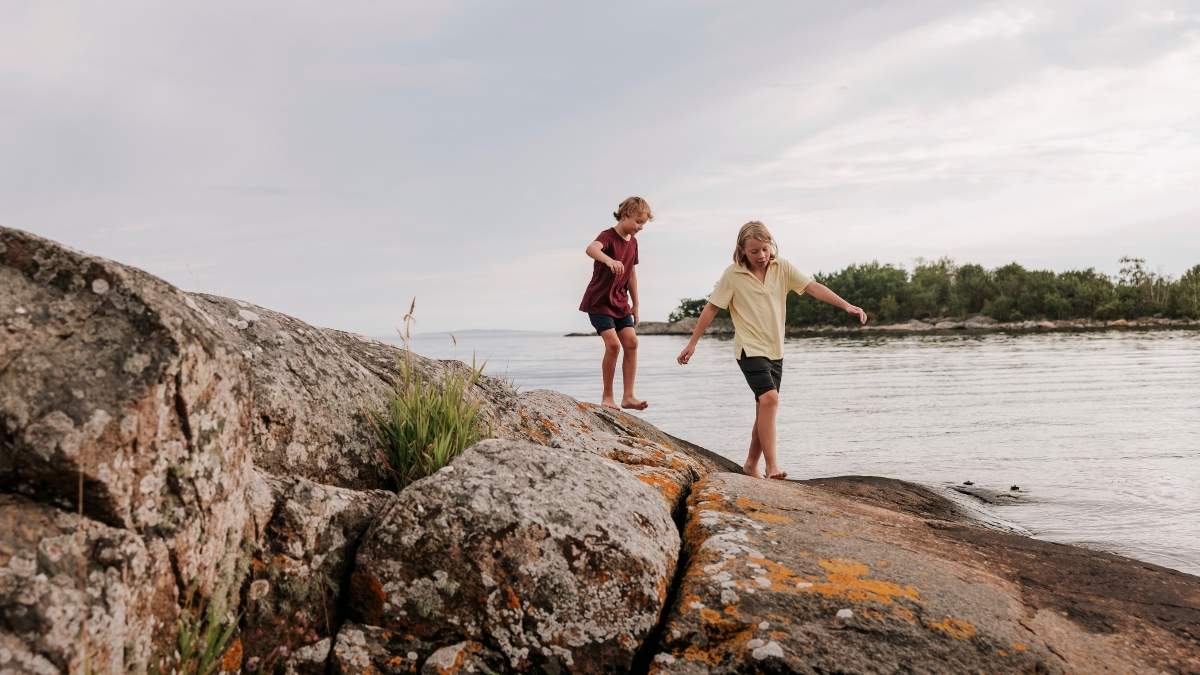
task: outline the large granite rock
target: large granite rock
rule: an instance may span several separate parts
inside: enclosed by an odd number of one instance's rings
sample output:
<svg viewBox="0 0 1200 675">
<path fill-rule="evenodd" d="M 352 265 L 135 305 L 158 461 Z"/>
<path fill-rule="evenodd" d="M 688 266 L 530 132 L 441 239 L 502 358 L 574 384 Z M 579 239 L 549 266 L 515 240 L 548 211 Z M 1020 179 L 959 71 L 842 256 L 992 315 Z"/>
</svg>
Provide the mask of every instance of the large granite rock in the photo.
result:
<svg viewBox="0 0 1200 675">
<path fill-rule="evenodd" d="M 144 272 L 74 251 L 27 233 L 0 228 L 0 454 L 0 491 L 23 494 L 45 505 L 74 511 L 81 492 L 84 516 L 130 536 L 122 550 L 142 549 L 156 561 L 143 567 L 149 576 L 109 582 L 103 599 L 88 595 L 83 599 L 94 621 L 121 624 L 104 626 L 107 635 L 138 632 L 145 618 L 132 611 L 107 614 L 106 606 L 137 607 L 139 586 L 175 585 L 178 595 L 195 590 L 221 611 L 235 603 L 254 526 L 248 495 L 253 489 L 248 423 L 252 411 L 242 355 L 231 349 L 191 297 Z M 50 594 L 42 611 L 62 631 L 80 611 L 68 594 Z M 124 651 L 122 645 L 86 643 L 97 659 Z M 106 567 L 99 550 L 89 549 L 87 563 Z M 38 646 L 52 662 L 61 658 L 49 644 Z M 140 652 L 130 651 L 130 664 L 142 664 Z"/>
<path fill-rule="evenodd" d="M 621 672 L 629 667 L 642 642 L 657 622 L 674 571 L 679 544 L 677 529 L 659 495 L 613 462 L 583 454 L 574 455 L 528 443 L 494 440 L 474 445 L 443 470 L 406 488 L 371 528 L 360 547 L 353 579 L 353 604 L 360 621 L 409 638 L 393 649 L 427 658 L 431 650 L 472 641 L 502 654 L 511 669 L 586 672 Z"/>
<path fill-rule="evenodd" d="M 852 479 L 846 487 L 824 480 L 827 489 L 790 482 L 758 480 L 735 474 L 714 474 L 696 486 L 691 496 L 685 537 L 688 565 L 652 667 L 661 673 L 830 672 L 1179 672 L 1200 669 L 1200 584 L 1196 578 L 1111 555 L 1043 542 L 975 526 L 935 497 L 891 499 L 892 485 Z M 850 500 L 838 493 L 855 492 L 860 499 Z"/>
</svg>

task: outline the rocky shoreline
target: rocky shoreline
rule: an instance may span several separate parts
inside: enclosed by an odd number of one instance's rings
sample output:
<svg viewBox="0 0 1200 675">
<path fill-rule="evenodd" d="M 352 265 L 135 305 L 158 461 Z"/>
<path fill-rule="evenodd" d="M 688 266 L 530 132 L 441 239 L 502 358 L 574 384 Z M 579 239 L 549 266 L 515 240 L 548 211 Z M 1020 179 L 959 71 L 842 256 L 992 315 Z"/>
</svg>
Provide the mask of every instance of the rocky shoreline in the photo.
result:
<svg viewBox="0 0 1200 675">
<path fill-rule="evenodd" d="M 1122 319 L 1110 320 L 1073 319 L 1059 320 L 1031 320 L 1015 322 L 999 322 L 987 316 L 976 316 L 964 319 L 941 319 L 929 321 L 912 320 L 907 322 L 891 324 L 843 325 L 822 325 L 787 328 L 786 332 L 789 337 L 872 334 L 955 334 L 1077 332 L 1112 330 L 1154 330 L 1185 329 L 1200 330 L 1200 320 L 1175 319 L 1148 317 L 1131 320 Z M 636 325 L 639 335 L 669 335 L 690 336 L 696 324 L 696 318 L 687 318 L 674 322 L 643 321 Z M 733 324 L 727 319 L 718 319 L 711 324 L 705 334 L 720 337 L 733 335 Z M 565 334 L 570 337 L 591 336 L 595 333 L 573 332 Z"/>
<path fill-rule="evenodd" d="M 391 492 L 364 418 L 365 407 L 385 396 L 402 357 L 432 382 L 467 367 L 459 362 L 430 360 L 375 340 L 324 328 L 246 302 L 182 291 L 140 270 L 79 252 L 25 232 L 0 229 L 0 672 L 152 672 L 177 666 L 182 619 L 202 607 L 207 621 L 231 625 L 232 640 L 219 656 L 224 672 L 339 673 L 573 672 L 585 673 L 1200 672 L 1200 578 L 1124 557 L 1041 541 L 988 527 L 936 490 L 891 479 L 855 476 L 806 481 L 766 481 L 745 477 L 734 463 L 630 416 L 545 390 L 519 391 L 485 376 L 471 390 L 495 437 L 467 449 L 451 465 L 397 493 Z"/>
</svg>

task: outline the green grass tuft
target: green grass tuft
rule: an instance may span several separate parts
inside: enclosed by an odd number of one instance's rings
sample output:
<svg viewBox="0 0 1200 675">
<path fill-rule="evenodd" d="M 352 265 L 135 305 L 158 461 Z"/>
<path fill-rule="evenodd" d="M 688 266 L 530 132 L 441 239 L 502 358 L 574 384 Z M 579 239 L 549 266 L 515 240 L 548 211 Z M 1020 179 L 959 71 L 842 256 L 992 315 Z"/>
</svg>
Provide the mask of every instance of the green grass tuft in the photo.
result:
<svg viewBox="0 0 1200 675">
<path fill-rule="evenodd" d="M 410 483 L 433 473 L 442 468 L 461 452 L 486 436 L 480 413 L 480 406 L 466 397 L 467 390 L 479 381 L 484 367 L 472 365 L 469 373 L 450 372 L 439 382 L 429 382 L 417 372 L 408 361 L 400 360 L 400 373 L 385 404 L 368 412 L 374 433 L 390 469 L 395 489 L 400 490 Z"/>
</svg>

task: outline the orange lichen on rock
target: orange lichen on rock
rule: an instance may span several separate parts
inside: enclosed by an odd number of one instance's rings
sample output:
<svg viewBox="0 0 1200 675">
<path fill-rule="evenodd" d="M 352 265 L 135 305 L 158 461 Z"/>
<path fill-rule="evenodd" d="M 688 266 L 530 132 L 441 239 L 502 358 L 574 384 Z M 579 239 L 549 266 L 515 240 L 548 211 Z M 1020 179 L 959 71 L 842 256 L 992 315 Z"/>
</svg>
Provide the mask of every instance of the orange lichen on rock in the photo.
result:
<svg viewBox="0 0 1200 675">
<path fill-rule="evenodd" d="M 670 478 L 659 474 L 648 472 L 640 472 L 635 475 L 639 480 L 653 487 L 659 491 L 669 504 L 675 504 L 682 492 L 683 487 L 678 483 Z"/>
<path fill-rule="evenodd" d="M 724 621 L 705 622 L 704 631 L 707 638 L 706 645 L 695 644 L 689 645 L 682 655 L 683 659 L 716 667 L 726 661 L 729 654 L 739 654 L 746 650 L 746 645 L 754 636 L 757 626 L 754 622 L 749 624 L 739 621 Z"/>
<path fill-rule="evenodd" d="M 902 586 L 887 581 L 865 578 L 870 571 L 868 566 L 860 562 L 852 560 L 822 560 L 818 562 L 826 571 L 826 581 L 814 582 L 810 587 L 798 589 L 805 592 L 817 592 L 829 597 L 840 597 L 859 602 L 873 601 L 890 606 L 895 598 L 904 598 L 919 602 L 919 593 L 912 585 Z"/>
<path fill-rule="evenodd" d="M 1010 646 L 1014 651 L 1019 652 L 1024 652 L 1028 649 L 1026 645 L 1022 643 L 1018 642 L 1013 642 Z"/>
<path fill-rule="evenodd" d="M 378 579 L 368 573 L 356 569 L 351 576 L 350 590 L 351 604 L 364 620 L 372 624 L 376 624 L 380 622 L 387 595 Z"/>
<path fill-rule="evenodd" d="M 942 621 L 928 625 L 931 629 L 938 630 L 945 633 L 956 640 L 965 640 L 975 636 L 977 633 L 975 626 L 968 622 L 950 617 L 946 617 Z"/>
<path fill-rule="evenodd" d="M 740 497 L 735 501 L 736 505 L 742 509 L 745 515 L 756 521 L 764 522 L 772 524 L 787 524 L 793 522 L 792 518 L 767 511 L 766 505 L 756 502 L 745 497 Z"/>
<path fill-rule="evenodd" d="M 240 672 L 243 658 L 243 646 L 240 637 L 233 639 L 232 643 L 227 648 L 221 660 L 221 670 L 228 672 Z"/>
</svg>

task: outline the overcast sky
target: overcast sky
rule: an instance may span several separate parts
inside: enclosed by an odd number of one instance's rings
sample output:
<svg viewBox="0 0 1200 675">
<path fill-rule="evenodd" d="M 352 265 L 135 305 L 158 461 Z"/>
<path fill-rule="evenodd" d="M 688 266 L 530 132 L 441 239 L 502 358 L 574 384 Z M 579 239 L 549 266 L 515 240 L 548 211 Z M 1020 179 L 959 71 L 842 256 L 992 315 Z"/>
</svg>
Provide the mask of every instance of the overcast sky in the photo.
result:
<svg viewBox="0 0 1200 675">
<path fill-rule="evenodd" d="M 640 235 L 643 319 L 664 318 L 681 296 L 704 296 L 729 260 L 737 227 L 752 218 L 772 228 L 785 256 L 810 273 L 873 260 L 908 265 L 919 257 L 1056 269 L 1092 267 L 1112 273 L 1123 254 L 1146 256 L 1150 268 L 1177 276 L 1200 259 L 1200 2 L 1142 3 L 1133 0 L 1029 3 L 905 2 L 274 2 L 0 2 L 0 222 L 154 272 L 181 287 L 245 299 L 325 326 L 388 335 L 415 295 L 420 331 L 474 328 L 587 329 L 577 305 L 592 268 L 583 252 L 621 199 L 634 193 L 648 198 L 657 216 Z"/>
</svg>

